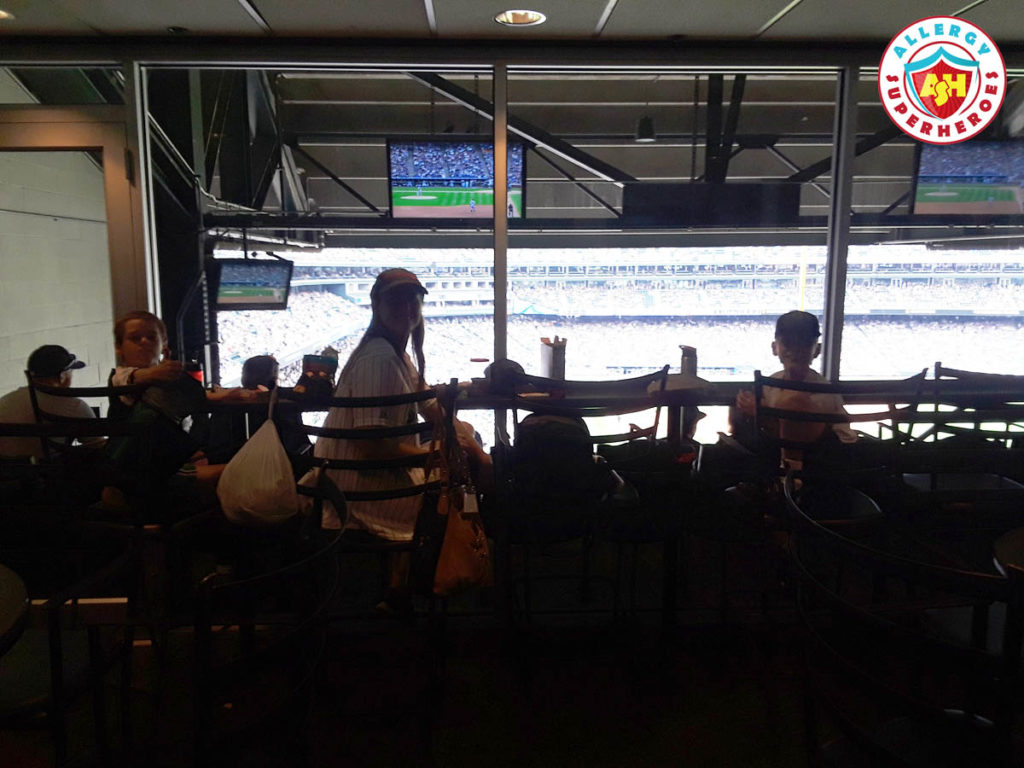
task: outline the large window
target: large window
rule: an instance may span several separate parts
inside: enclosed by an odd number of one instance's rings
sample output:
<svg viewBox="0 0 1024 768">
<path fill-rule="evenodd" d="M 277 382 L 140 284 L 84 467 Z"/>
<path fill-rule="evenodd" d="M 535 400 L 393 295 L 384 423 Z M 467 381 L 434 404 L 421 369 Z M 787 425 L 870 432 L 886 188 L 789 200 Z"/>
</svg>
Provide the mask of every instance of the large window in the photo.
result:
<svg viewBox="0 0 1024 768">
<path fill-rule="evenodd" d="M 1017 250 L 972 250 L 930 248 L 920 244 L 851 247 L 848 263 L 842 368 L 843 378 L 889 378 L 910 376 L 939 362 L 954 368 L 1001 373 L 1024 373 L 1024 252 Z"/>
</svg>

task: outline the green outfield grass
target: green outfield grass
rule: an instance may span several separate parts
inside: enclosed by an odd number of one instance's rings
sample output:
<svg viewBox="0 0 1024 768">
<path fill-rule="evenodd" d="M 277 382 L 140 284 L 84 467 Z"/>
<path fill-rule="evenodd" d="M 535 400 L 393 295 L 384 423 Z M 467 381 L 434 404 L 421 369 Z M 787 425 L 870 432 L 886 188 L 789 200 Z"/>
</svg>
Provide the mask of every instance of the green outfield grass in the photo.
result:
<svg viewBox="0 0 1024 768">
<path fill-rule="evenodd" d="M 485 188 L 465 188 L 431 187 L 416 187 L 396 188 L 392 190 L 392 207 L 416 206 L 421 207 L 448 207 L 469 206 L 471 202 L 481 205 L 493 205 L 493 191 Z M 518 215 L 522 209 L 521 190 L 509 190 L 509 199 L 515 207 Z"/>
<path fill-rule="evenodd" d="M 995 201 L 1016 201 L 1015 187 L 1008 187 L 980 184 L 925 184 L 919 183 L 917 188 L 916 197 L 916 202 L 937 203 L 966 203 L 987 202 L 990 198 Z"/>
<path fill-rule="evenodd" d="M 219 291 L 219 296 L 223 298 L 230 297 L 248 297 L 275 296 L 279 293 L 277 289 L 267 287 L 239 286 L 222 286 Z"/>
</svg>

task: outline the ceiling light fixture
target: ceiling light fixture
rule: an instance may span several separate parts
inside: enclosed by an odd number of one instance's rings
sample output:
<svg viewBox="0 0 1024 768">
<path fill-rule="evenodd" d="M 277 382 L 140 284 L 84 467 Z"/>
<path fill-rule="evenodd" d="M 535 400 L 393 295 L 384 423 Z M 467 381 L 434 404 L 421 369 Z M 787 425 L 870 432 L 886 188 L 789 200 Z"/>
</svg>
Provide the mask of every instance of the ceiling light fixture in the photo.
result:
<svg viewBox="0 0 1024 768">
<path fill-rule="evenodd" d="M 652 143 L 656 141 L 656 136 L 652 118 L 645 114 L 638 121 L 635 139 L 636 143 Z"/>
<path fill-rule="evenodd" d="M 5 10 L 0 9 L 0 21 L 11 20 L 15 18 L 14 14 Z"/>
<path fill-rule="evenodd" d="M 496 22 L 505 26 L 515 27 L 526 26 L 534 26 L 546 22 L 546 15 L 537 11 L 516 9 L 517 10 L 507 10 L 498 14 L 493 18 Z"/>
</svg>

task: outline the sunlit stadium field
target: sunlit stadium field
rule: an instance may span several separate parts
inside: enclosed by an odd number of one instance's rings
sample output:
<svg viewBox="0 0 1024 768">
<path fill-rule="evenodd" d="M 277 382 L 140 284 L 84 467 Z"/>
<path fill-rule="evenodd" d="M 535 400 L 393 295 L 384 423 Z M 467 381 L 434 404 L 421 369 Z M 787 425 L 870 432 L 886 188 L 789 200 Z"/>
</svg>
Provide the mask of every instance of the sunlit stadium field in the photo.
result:
<svg viewBox="0 0 1024 768">
<path fill-rule="evenodd" d="M 987 184 L 952 184 L 918 183 L 915 199 L 915 212 L 923 214 L 944 214 L 952 212 L 973 213 L 1011 214 L 1021 213 L 1021 190 L 1014 186 L 999 186 Z"/>
<path fill-rule="evenodd" d="M 488 188 L 412 187 L 392 188 L 392 209 L 395 217 L 491 217 L 493 213 L 493 190 Z M 520 189 L 514 188 L 509 190 L 508 196 L 516 217 L 522 216 L 522 193 Z"/>
</svg>

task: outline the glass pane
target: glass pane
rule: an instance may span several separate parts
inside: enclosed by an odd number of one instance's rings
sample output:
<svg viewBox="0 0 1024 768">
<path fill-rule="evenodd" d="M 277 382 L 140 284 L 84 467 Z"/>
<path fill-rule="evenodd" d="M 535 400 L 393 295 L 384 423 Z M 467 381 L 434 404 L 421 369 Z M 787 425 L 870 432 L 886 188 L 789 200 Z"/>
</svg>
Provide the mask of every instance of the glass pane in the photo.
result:
<svg viewBox="0 0 1024 768">
<path fill-rule="evenodd" d="M 202 70 L 193 78 L 184 70 L 161 70 L 150 73 L 150 94 L 178 100 L 198 83 L 203 122 L 213 125 L 201 157 L 195 156 L 190 137 L 175 129 L 180 113 L 165 109 L 154 115 L 166 135 L 203 175 L 210 215 L 237 213 L 239 206 L 282 217 L 281 227 L 212 227 L 207 233 L 217 256 L 240 256 L 243 238 L 251 251 L 270 251 L 296 262 L 288 310 L 217 312 L 221 384 L 237 384 L 244 359 L 257 354 L 274 354 L 282 364 L 281 381 L 291 385 L 297 378 L 303 355 L 333 345 L 343 363 L 369 323 L 369 290 L 378 271 L 399 265 L 415 272 L 430 291 L 425 302 L 427 377 L 431 383 L 481 375 L 485 363 L 470 363 L 470 357 L 489 361 L 493 353 L 493 284 L 491 243 L 493 192 L 493 140 L 488 112 L 493 87 L 489 71 L 455 70 L 408 71 L 340 68 L 333 70 Z M 465 230 L 474 247 L 452 248 L 454 233 Z"/>
<path fill-rule="evenodd" d="M 370 291 L 377 273 L 388 267 L 402 267 L 414 272 L 429 292 L 424 300 L 426 376 L 429 383 L 446 383 L 452 376 L 464 381 L 481 376 L 493 353 L 493 273 L 489 249 L 353 249 L 325 249 L 317 254 L 292 253 L 287 256 L 295 261 L 288 310 L 219 311 L 221 376 L 224 386 L 238 385 L 243 362 L 253 355 L 272 354 L 280 361 L 280 383 L 291 387 L 300 375 L 302 354 L 317 353 L 329 345 L 338 351 L 342 365 L 357 344 L 370 322 Z M 239 258 L 242 252 L 224 249 L 215 253 L 218 258 Z"/>
<path fill-rule="evenodd" d="M 910 376 L 939 362 L 952 368 L 999 373 L 1024 373 L 1024 249 L 959 250 L 955 248 L 931 248 L 921 245 L 851 246 L 842 352 L 842 378 L 893 378 Z"/>
<path fill-rule="evenodd" d="M 1006 130 L 998 124 L 977 139 L 948 147 L 924 147 L 895 128 L 878 102 L 877 71 L 864 70 L 858 86 L 857 136 L 874 144 L 854 160 L 854 224 L 849 252 L 840 371 L 843 379 L 908 377 L 939 362 L 954 368 L 1002 373 L 1024 373 L 1024 258 L 1012 217 L 1019 219 L 1020 141 L 1009 141 Z M 1022 73 L 1010 71 L 1011 81 Z"/>
<path fill-rule="evenodd" d="M 0 69 L 0 104 L 28 104 L 35 103 L 56 106 L 64 106 L 124 103 L 124 78 L 119 67 L 40 67 L 20 66 Z"/>
<path fill-rule="evenodd" d="M 796 308 L 822 316 L 825 256 L 824 247 L 769 247 L 557 249 L 509 250 L 509 355 L 531 373 L 544 374 L 541 362 L 542 337 L 566 339 L 565 372 L 568 379 L 607 380 L 642 374 L 669 364 L 678 373 L 681 345 L 697 347 L 699 376 L 711 381 L 752 381 L 754 369 L 772 372 L 779 366 L 770 353 L 776 316 Z M 699 424 L 697 438 L 714 443 L 716 431 L 727 431 L 725 408 L 713 408 Z"/>
<path fill-rule="evenodd" d="M 510 141 L 526 139 L 526 220 L 585 220 L 604 229 L 618 225 L 628 229 L 677 226 L 746 228 L 795 226 L 797 217 L 827 215 L 829 194 L 828 161 L 831 153 L 836 75 L 828 71 L 801 73 L 731 73 L 658 70 L 600 72 L 513 70 L 509 74 Z M 712 184 L 728 184 L 733 188 L 705 197 Z M 797 175 L 824 162 L 824 168 L 806 178 Z M 756 185 L 743 191 L 739 185 Z"/>
</svg>

